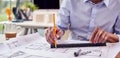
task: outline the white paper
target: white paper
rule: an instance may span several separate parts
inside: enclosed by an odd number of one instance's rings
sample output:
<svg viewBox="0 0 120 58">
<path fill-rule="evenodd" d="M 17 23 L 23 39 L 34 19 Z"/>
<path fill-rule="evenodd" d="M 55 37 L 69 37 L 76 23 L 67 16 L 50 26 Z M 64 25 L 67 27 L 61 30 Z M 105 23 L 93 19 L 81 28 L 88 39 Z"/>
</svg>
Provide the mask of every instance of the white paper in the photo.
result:
<svg viewBox="0 0 120 58">
<path fill-rule="evenodd" d="M 109 55 L 111 55 L 106 57 L 108 58 L 115 58 L 115 57 L 120 51 L 120 43 L 112 43 L 108 44 L 109 46 L 108 56 Z"/>
<path fill-rule="evenodd" d="M 17 37 L 17 38 L 20 44 L 21 43 L 22 45 L 26 44 L 31 43 L 31 42 L 41 38 L 42 37 L 38 34 L 40 33 L 33 33 L 35 34 L 30 34 L 23 36 L 21 36 Z"/>
<path fill-rule="evenodd" d="M 2 54 L 8 52 L 9 48 L 3 43 L 0 43 L 0 54 Z"/>
<path fill-rule="evenodd" d="M 43 42 L 37 41 L 33 42 L 35 43 L 29 44 L 28 47 L 27 45 L 25 49 L 32 50 L 36 50 L 34 51 L 38 50 L 36 51 L 42 51 L 40 50 L 48 52 L 60 53 L 67 54 L 67 55 L 72 57 L 73 58 L 74 58 L 74 52 L 79 51 L 77 50 L 82 49 L 82 52 L 91 51 L 91 53 L 84 55 L 78 56 L 81 57 L 89 57 L 98 58 L 107 57 L 102 55 L 105 54 L 105 56 L 108 49 L 107 47 L 87 47 L 73 48 L 56 48 L 50 49 L 50 46 L 46 43 L 42 41 Z M 85 43 L 85 42 L 84 41 L 84 43 Z"/>
<path fill-rule="evenodd" d="M 107 54 L 109 51 L 109 47 L 105 46 L 107 47 L 86 47 L 70 48 L 56 48 L 52 49 L 50 48 L 50 44 L 48 44 L 48 43 L 45 38 L 44 38 L 38 35 L 40 34 L 36 33 L 35 34 L 31 34 L 26 36 L 23 36 L 9 40 L 10 41 L 5 42 L 6 46 L 8 46 L 11 50 L 6 53 L 4 53 L 0 54 L 0 56 L 1 58 L 5 57 L 3 58 L 7 57 L 10 58 L 8 57 L 15 58 L 107 58 L 108 54 Z M 82 41 L 70 40 L 66 40 L 68 41 L 57 41 L 57 43 L 67 43 L 65 44 L 74 43 L 90 43 L 85 41 L 80 42 Z M 90 51 L 92 52 L 84 55 L 80 55 L 79 57 L 74 57 L 74 52 L 76 52 L 80 49 L 83 50 L 79 53 L 83 53 L 85 52 Z M 0 47 L 4 47 L 4 45 L 1 45 Z M 5 50 L 4 49 L 4 48 L 0 48 L 1 49 Z"/>
</svg>

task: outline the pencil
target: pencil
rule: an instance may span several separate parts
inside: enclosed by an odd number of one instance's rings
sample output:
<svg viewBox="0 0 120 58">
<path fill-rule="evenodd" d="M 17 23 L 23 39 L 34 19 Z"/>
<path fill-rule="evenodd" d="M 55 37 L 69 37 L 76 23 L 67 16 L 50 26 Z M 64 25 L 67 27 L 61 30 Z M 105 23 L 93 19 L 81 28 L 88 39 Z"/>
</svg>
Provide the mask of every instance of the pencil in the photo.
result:
<svg viewBox="0 0 120 58">
<path fill-rule="evenodd" d="M 53 26 L 54 30 L 54 37 L 56 37 L 56 25 L 55 21 L 56 23 L 55 18 L 55 14 L 53 14 L 53 20 L 54 28 Z M 56 39 L 54 39 L 54 45 L 56 49 L 57 46 Z"/>
</svg>

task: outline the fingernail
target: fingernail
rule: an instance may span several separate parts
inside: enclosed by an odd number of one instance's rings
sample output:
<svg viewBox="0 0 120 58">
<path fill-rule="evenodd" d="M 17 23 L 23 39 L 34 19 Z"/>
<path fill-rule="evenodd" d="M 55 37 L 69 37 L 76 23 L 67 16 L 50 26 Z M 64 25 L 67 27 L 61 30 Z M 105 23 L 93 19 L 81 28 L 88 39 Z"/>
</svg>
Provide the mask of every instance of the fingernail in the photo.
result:
<svg viewBox="0 0 120 58">
<path fill-rule="evenodd" d="M 56 35 L 57 38 L 59 38 L 59 35 Z"/>
</svg>

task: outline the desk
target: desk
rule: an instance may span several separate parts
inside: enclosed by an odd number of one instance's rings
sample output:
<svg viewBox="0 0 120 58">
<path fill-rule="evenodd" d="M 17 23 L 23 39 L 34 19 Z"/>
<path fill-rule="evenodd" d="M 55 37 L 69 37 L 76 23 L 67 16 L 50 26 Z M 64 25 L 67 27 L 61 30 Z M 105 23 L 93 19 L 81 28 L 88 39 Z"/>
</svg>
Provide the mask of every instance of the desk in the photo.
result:
<svg viewBox="0 0 120 58">
<path fill-rule="evenodd" d="M 36 22 L 30 21 L 18 22 L 14 22 L 2 21 L 4 22 L 0 22 L 0 24 L 14 24 L 21 27 L 25 28 L 24 36 L 25 35 L 28 33 L 28 29 L 33 29 L 35 33 L 36 31 L 37 33 L 37 29 L 40 28 L 44 29 L 50 27 L 54 26 L 53 25 L 53 23 L 46 23 Z"/>
<path fill-rule="evenodd" d="M 1 58 L 6 57 L 10 58 L 9 57 L 13 58 L 11 57 L 16 58 L 114 58 L 120 50 L 120 43 L 108 43 L 107 46 L 103 47 L 86 47 L 72 48 L 68 48 L 62 49 L 64 48 L 60 49 L 52 49 L 50 48 L 48 43 L 46 42 L 45 38 L 38 35 L 38 33 L 34 33 L 36 34 L 25 35 L 27 36 L 22 36 L 18 38 L 12 39 L 11 40 L 6 42 L 5 44 L 10 45 L 8 46 L 12 49 L 5 50 L 5 47 L 3 50 L 1 48 L 0 47 L 0 51 L 7 51 L 3 53 L 1 54 L 0 52 L 0 56 Z M 93 55 L 92 57 L 89 53 L 89 55 L 78 56 L 80 57 L 74 57 L 74 54 L 73 56 L 74 51 L 80 50 L 78 49 L 82 49 L 84 51 L 90 50 L 94 50 L 98 51 L 101 50 L 102 52 L 102 53 L 100 57 Z M 66 42 L 70 43 L 72 42 L 76 43 L 74 42 L 79 42 L 81 41 L 76 41 L 70 40 L 72 41 L 68 40 L 70 41 L 61 41 L 63 42 L 59 41 L 62 43 L 64 42 L 64 43 Z M 99 53 L 94 53 L 97 54 Z"/>
</svg>

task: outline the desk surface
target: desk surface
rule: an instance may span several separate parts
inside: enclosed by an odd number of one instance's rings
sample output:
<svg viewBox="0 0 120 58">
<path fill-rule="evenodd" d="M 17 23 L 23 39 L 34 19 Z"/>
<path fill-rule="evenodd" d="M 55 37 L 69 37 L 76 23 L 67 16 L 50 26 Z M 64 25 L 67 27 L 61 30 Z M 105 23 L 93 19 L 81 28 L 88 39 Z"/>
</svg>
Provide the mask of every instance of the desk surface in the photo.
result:
<svg viewBox="0 0 120 58">
<path fill-rule="evenodd" d="M 107 46 L 103 47 L 87 47 L 71 48 L 66 48 L 62 49 L 64 48 L 58 49 L 50 49 L 50 47 L 48 43 L 46 42 L 45 38 L 38 35 L 38 33 L 34 33 L 36 34 L 32 34 L 24 36 L 23 36 L 16 38 L 10 40 L 4 43 L 11 49 L 8 49 L 8 51 L 7 50 L 7 49 L 5 50 L 5 48 L 2 48 L 4 47 L 0 45 L 0 51 L 5 51 L 7 51 L 1 54 L 1 52 L 0 53 L 0 57 L 2 57 L 2 58 L 6 56 L 7 57 L 23 58 L 31 58 L 29 57 L 34 58 L 36 57 L 41 58 L 75 58 L 74 55 L 73 54 L 74 52 L 80 50 L 78 49 L 82 49 L 82 52 L 88 51 L 92 51 L 94 53 L 90 54 L 84 55 L 77 57 L 76 58 L 114 58 L 120 50 L 120 43 L 108 43 Z M 61 42 L 60 40 L 60 43 L 77 43 L 81 41 L 71 40 L 67 40 L 69 41 L 63 41 Z M 82 43 L 84 43 L 83 40 Z M 20 55 L 17 54 L 21 53 L 20 54 Z"/>
</svg>

